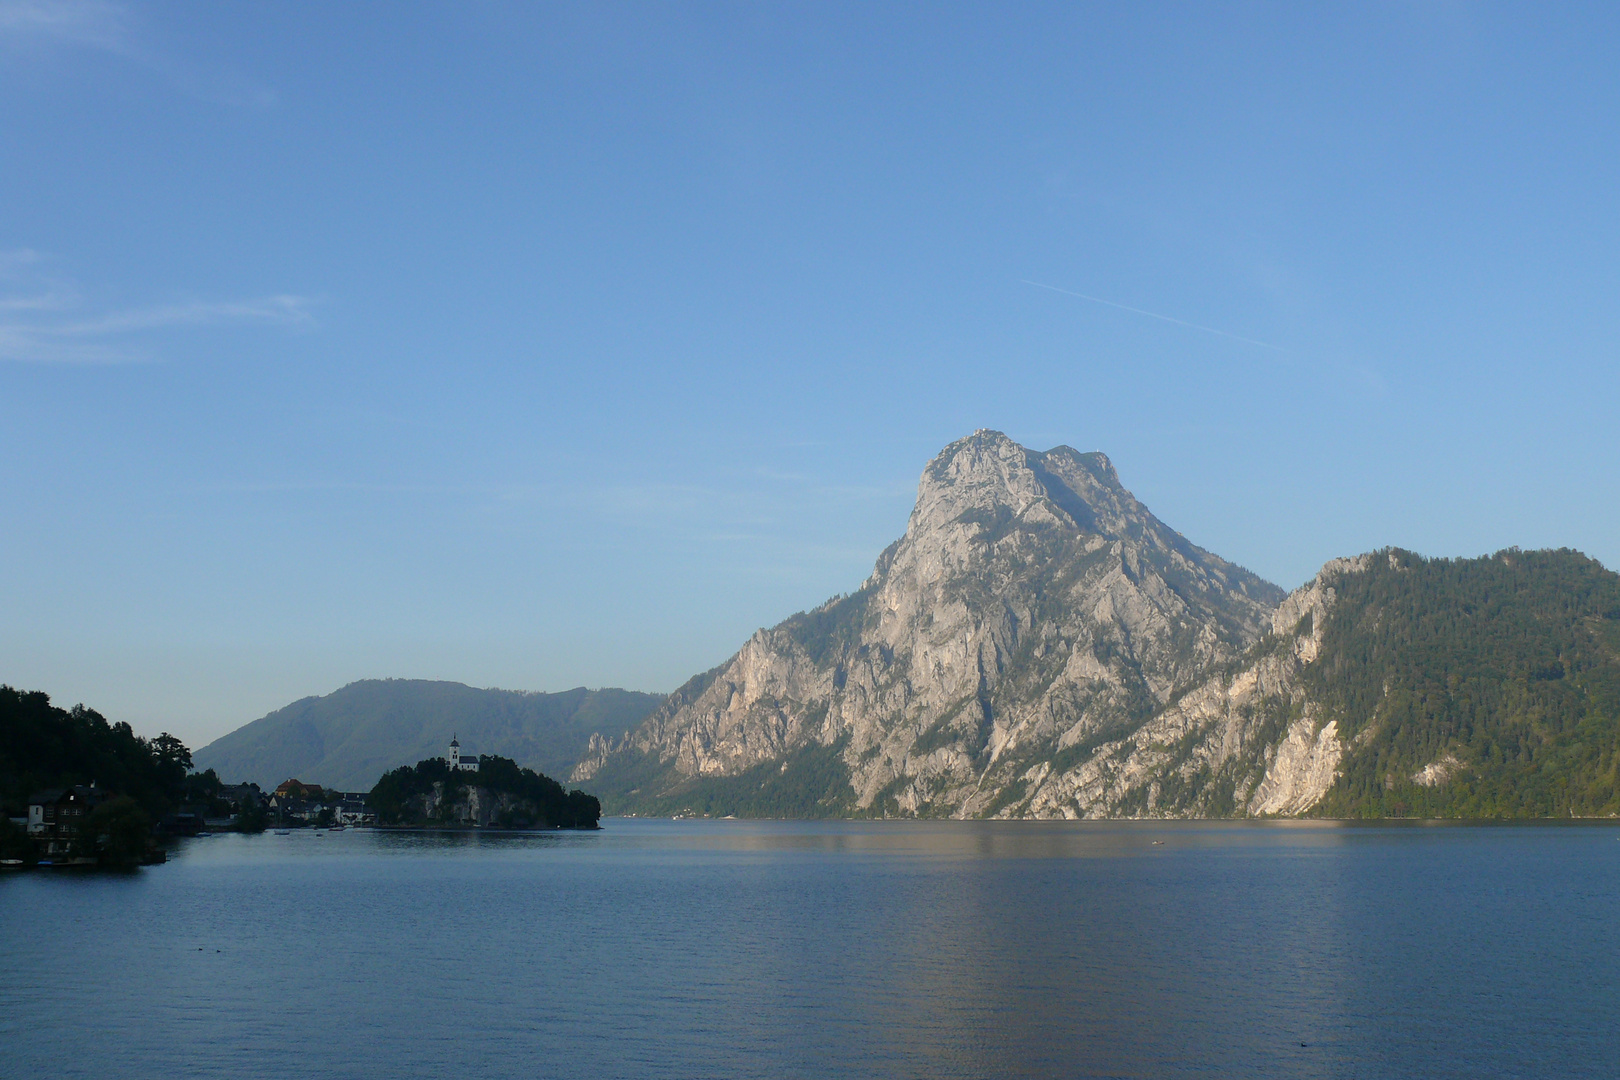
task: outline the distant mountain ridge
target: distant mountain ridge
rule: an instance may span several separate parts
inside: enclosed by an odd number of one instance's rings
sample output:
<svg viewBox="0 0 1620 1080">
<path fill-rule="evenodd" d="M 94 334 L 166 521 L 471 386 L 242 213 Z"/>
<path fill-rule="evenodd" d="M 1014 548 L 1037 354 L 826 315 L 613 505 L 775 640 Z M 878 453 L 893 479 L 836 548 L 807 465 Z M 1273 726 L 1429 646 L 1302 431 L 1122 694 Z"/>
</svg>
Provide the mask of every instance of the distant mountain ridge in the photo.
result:
<svg viewBox="0 0 1620 1080">
<path fill-rule="evenodd" d="M 1331 562 L 1291 595 L 1185 540 L 1124 489 L 1106 456 L 1063 448 L 1034 453 L 998 432 L 980 431 L 945 448 L 924 471 L 906 534 L 883 553 L 861 589 L 757 633 L 727 662 L 687 682 L 633 731 L 595 737 L 572 777 L 601 798 L 608 813 L 700 813 L 743 816 L 1020 817 L 1436 816 L 1441 817 L 1607 816 L 1620 813 L 1620 576 L 1574 551 L 1506 552 L 1476 559 L 1426 559 L 1395 548 Z"/>
<path fill-rule="evenodd" d="M 386 771 L 443 754 L 453 734 L 469 754 L 498 754 L 552 777 L 563 780 L 586 749 L 591 732 L 634 726 L 664 700 L 664 695 L 617 689 L 576 689 L 552 694 L 476 688 L 455 682 L 391 679 L 356 681 L 328 695 L 304 698 L 230 733 L 193 753 L 196 769 L 212 768 L 228 782 L 251 781 L 269 787 L 291 777 L 343 790 L 369 790 Z"/>
</svg>

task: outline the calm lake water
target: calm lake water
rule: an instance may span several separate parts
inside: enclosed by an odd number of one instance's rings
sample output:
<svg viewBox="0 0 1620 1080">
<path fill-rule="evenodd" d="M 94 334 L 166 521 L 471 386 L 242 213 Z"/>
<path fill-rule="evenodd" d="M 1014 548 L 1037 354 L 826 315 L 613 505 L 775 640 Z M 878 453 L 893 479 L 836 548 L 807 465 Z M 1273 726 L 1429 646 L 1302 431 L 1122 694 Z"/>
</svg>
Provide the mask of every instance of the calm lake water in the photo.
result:
<svg viewBox="0 0 1620 1080">
<path fill-rule="evenodd" d="M 342 833 L 210 837 L 185 842 L 169 864 L 126 877 L 44 873 L 0 875 L 0 1074 L 9 1077 L 1040 1077 L 1606 1077 L 1620 1076 L 1620 824 L 1515 827 L 1171 824 L 665 822 L 609 819 L 600 833 L 510 837 Z"/>
</svg>

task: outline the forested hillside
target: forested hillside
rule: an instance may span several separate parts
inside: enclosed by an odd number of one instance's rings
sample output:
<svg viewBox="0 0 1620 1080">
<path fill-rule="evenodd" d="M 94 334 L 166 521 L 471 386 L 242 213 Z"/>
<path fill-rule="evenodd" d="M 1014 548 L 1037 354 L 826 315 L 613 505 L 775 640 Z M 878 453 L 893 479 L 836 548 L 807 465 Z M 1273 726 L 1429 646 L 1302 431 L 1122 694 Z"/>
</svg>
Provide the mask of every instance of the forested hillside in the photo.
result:
<svg viewBox="0 0 1620 1080">
<path fill-rule="evenodd" d="M 1575 551 L 1507 551 L 1481 559 L 1423 559 L 1398 550 L 1371 561 L 1366 571 L 1336 578 L 1337 600 L 1323 634 L 1320 654 L 1303 674 L 1307 695 L 1335 720 L 1347 748 L 1338 779 L 1313 812 L 1324 816 L 1555 817 L 1620 813 L 1620 576 Z"/>
</svg>

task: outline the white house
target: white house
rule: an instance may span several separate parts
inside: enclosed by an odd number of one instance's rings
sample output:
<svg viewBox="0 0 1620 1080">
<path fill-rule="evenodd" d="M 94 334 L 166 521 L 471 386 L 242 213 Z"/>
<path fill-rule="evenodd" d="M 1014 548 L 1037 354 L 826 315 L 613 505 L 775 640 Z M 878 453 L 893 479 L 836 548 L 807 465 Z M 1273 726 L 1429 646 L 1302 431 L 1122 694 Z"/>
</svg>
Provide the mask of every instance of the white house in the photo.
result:
<svg viewBox="0 0 1620 1080">
<path fill-rule="evenodd" d="M 341 793 L 332 806 L 334 813 L 334 824 L 353 825 L 374 824 L 376 820 L 375 814 L 371 811 L 365 801 L 365 795 L 358 793 Z"/>
</svg>

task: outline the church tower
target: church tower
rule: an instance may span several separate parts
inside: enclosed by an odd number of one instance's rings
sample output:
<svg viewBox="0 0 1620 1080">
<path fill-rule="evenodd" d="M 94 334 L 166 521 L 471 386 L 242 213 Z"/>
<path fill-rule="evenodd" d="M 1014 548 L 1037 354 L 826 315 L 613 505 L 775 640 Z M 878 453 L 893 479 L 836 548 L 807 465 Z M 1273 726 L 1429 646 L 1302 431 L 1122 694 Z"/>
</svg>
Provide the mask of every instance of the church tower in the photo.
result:
<svg viewBox="0 0 1620 1080">
<path fill-rule="evenodd" d="M 454 732 L 449 746 L 448 753 L 448 763 L 451 770 L 455 771 L 460 769 L 460 747 Z"/>
</svg>

